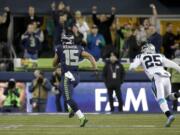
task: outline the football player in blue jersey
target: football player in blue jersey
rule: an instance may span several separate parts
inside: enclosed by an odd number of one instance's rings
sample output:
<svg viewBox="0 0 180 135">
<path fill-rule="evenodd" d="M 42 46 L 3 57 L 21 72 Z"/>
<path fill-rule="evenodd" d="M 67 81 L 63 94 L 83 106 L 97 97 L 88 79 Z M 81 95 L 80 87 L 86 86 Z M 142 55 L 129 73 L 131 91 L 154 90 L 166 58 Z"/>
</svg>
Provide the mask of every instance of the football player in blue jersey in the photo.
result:
<svg viewBox="0 0 180 135">
<path fill-rule="evenodd" d="M 59 45 L 55 52 L 55 55 L 53 61 L 53 66 L 56 67 L 57 67 L 59 63 L 61 65 L 62 75 L 61 88 L 63 91 L 67 105 L 68 105 L 69 116 L 70 118 L 74 116 L 74 114 L 76 114 L 80 121 L 80 127 L 84 127 L 85 125 L 88 121 L 84 115 L 78 107 L 77 103 L 76 103 L 72 97 L 72 92 L 74 87 L 76 87 L 79 81 L 78 71 L 78 67 L 79 61 L 81 58 L 85 58 L 89 60 L 91 62 L 93 69 L 93 70 L 97 71 L 96 62 L 93 56 L 85 51 L 84 50 L 82 47 L 82 46 L 74 44 L 74 36 L 70 34 L 63 34 L 61 38 L 61 45 Z"/>
</svg>

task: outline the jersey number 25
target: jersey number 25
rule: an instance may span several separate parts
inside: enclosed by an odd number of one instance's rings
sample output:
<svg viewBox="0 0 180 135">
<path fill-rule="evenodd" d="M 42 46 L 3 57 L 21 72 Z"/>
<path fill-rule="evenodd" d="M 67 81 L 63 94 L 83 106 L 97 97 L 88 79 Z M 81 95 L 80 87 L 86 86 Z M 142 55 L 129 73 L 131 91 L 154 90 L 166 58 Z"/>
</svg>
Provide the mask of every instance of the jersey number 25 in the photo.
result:
<svg viewBox="0 0 180 135">
<path fill-rule="evenodd" d="M 160 55 L 148 55 L 144 57 L 143 60 L 145 61 L 145 65 L 147 69 L 151 67 L 158 66 L 162 66 L 162 63 L 160 59 Z"/>
</svg>

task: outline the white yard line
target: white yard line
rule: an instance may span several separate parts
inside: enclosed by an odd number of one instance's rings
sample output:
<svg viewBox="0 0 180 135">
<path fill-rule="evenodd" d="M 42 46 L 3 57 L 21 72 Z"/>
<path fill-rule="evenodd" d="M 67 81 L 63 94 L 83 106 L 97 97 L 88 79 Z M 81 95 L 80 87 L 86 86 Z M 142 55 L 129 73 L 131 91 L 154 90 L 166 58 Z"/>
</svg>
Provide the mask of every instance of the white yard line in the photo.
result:
<svg viewBox="0 0 180 135">
<path fill-rule="evenodd" d="M 0 116 L 27 116 L 25 115 L 30 116 L 43 115 L 68 115 L 68 113 L 0 113 Z M 96 115 L 101 114 L 103 113 L 83 113 L 85 114 Z M 109 114 L 108 112 L 107 114 Z"/>
<path fill-rule="evenodd" d="M 24 125 L 14 125 L 10 124 L 12 125 L 0 125 L 0 130 L 5 129 L 15 129 L 24 127 Z"/>
<path fill-rule="evenodd" d="M 43 125 L 2 125 L 0 126 L 0 130 L 12 129 L 28 130 L 30 130 L 32 127 L 34 131 L 37 128 L 43 128 L 47 129 L 52 128 L 79 128 L 79 125 L 45 125 L 41 124 Z M 86 125 L 86 128 L 156 128 L 156 126 L 154 125 L 94 125 L 88 124 L 90 125 Z M 21 129 L 21 128 L 25 128 L 25 129 Z M 28 128 L 26 129 L 25 127 L 26 127 Z"/>
</svg>

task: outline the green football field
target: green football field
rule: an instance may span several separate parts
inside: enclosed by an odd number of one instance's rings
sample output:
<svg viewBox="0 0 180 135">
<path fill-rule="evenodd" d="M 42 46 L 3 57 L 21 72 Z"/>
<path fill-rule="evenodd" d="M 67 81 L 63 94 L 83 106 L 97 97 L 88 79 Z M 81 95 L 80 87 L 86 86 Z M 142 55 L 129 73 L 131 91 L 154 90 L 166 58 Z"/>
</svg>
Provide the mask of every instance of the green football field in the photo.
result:
<svg viewBox="0 0 180 135">
<path fill-rule="evenodd" d="M 165 116 L 161 114 L 104 114 L 100 114 L 96 115 L 94 114 L 90 114 L 86 115 L 89 121 L 86 126 L 87 127 L 81 128 L 79 126 L 79 121 L 75 118 L 70 119 L 65 115 L 60 115 L 56 114 L 50 115 L 44 114 L 42 115 L 1 115 L 0 122 L 0 135 L 180 135 L 180 114 L 176 114 L 176 119 L 173 124 L 170 128 L 164 128 L 163 126 L 166 120 Z"/>
</svg>

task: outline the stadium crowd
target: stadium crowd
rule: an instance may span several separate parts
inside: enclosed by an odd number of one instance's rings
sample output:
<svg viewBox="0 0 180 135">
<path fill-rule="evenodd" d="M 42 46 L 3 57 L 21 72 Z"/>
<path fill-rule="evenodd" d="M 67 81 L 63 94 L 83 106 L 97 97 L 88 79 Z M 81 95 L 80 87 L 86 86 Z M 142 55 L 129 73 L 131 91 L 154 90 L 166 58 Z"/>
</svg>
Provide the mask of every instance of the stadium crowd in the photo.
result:
<svg viewBox="0 0 180 135">
<path fill-rule="evenodd" d="M 157 21 L 157 10 L 155 5 L 151 3 L 150 7 L 152 10 L 153 14 L 151 18 L 146 18 L 138 23 L 134 23 L 128 22 L 124 24 L 119 24 L 119 22 L 115 15 L 116 15 L 116 8 L 112 6 L 110 15 L 102 14 L 98 14 L 98 8 L 95 6 L 92 7 L 91 21 L 87 21 L 86 17 L 82 14 L 80 10 L 73 12 L 70 6 L 65 4 L 64 2 L 60 2 L 58 5 L 54 1 L 51 5 L 52 12 L 50 16 L 38 16 L 35 7 L 31 6 L 28 7 L 28 13 L 23 22 L 21 20 L 16 22 L 16 25 L 14 29 L 15 34 L 13 38 L 13 47 L 17 56 L 22 58 L 31 59 L 34 67 L 38 67 L 37 66 L 36 62 L 39 57 L 52 57 L 53 52 L 57 45 L 61 44 L 61 34 L 66 31 L 71 31 L 75 38 L 75 43 L 82 46 L 96 58 L 97 61 L 100 58 L 105 58 L 110 56 L 110 52 L 114 51 L 118 54 L 119 58 L 125 57 L 130 59 L 131 62 L 137 54 L 140 53 L 140 47 L 142 42 L 149 42 L 154 44 L 157 52 L 162 52 L 168 58 L 172 59 L 179 50 L 180 29 L 176 30 L 177 35 L 174 34 L 173 29 L 173 24 L 167 23 L 165 35 L 161 35 L 159 32 L 159 27 Z M 4 7 L 4 14 L 0 15 L 0 34 L 1 32 L 0 41 L 0 58 L 1 56 L 0 64 L 1 70 L 4 70 L 5 63 L 7 58 L 11 58 L 12 47 L 8 40 L 8 29 L 10 22 L 11 11 L 9 7 Z"/>
</svg>

